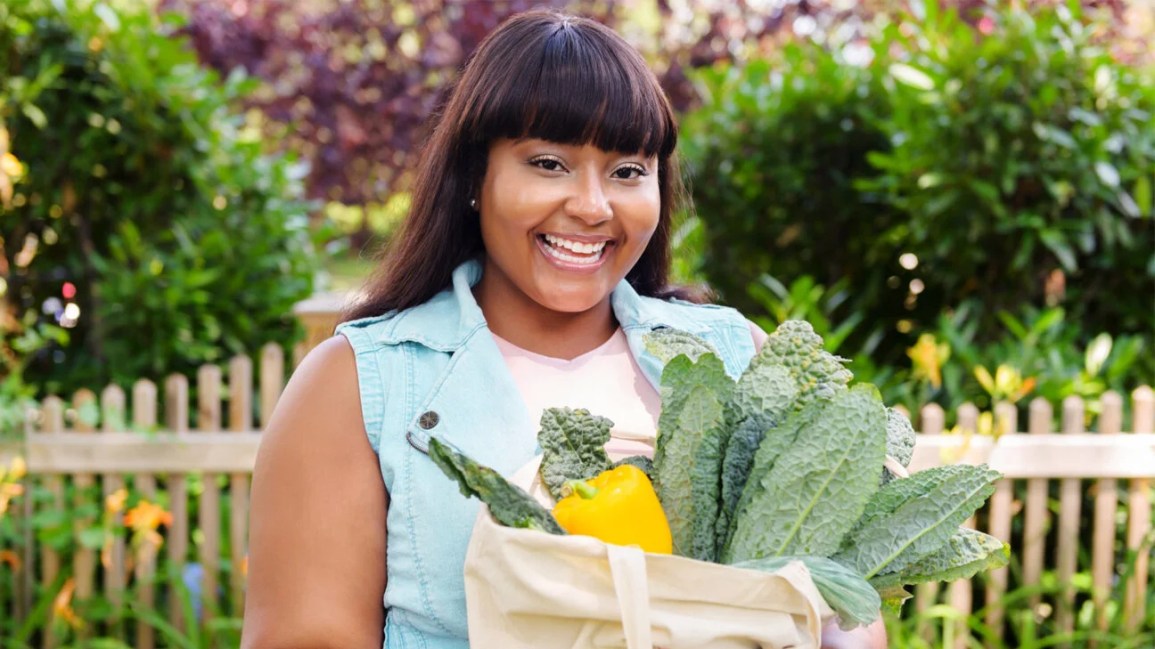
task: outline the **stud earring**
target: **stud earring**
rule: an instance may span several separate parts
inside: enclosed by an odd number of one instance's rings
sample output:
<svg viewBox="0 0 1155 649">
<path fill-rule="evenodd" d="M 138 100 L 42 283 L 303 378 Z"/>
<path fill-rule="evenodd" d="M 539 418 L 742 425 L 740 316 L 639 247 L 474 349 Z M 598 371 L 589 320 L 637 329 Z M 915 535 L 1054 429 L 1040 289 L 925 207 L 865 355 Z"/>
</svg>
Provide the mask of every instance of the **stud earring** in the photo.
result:
<svg viewBox="0 0 1155 649">
<path fill-rule="evenodd" d="M 478 207 L 478 202 L 476 198 L 471 198 L 469 202 L 469 205 L 472 210 L 477 211 Z"/>
</svg>

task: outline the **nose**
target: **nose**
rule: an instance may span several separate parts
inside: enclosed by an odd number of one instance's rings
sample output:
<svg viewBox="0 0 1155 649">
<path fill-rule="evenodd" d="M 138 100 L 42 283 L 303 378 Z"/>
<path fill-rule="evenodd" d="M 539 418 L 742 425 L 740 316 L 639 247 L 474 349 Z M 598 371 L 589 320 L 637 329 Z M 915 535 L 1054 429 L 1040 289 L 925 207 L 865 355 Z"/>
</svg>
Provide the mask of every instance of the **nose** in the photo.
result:
<svg viewBox="0 0 1155 649">
<path fill-rule="evenodd" d="M 570 215 L 583 221 L 589 225 L 596 225 L 612 218 L 613 212 L 602 179 L 595 174 L 583 174 L 574 184 L 572 193 L 568 198 L 565 205 L 566 212 Z"/>
</svg>

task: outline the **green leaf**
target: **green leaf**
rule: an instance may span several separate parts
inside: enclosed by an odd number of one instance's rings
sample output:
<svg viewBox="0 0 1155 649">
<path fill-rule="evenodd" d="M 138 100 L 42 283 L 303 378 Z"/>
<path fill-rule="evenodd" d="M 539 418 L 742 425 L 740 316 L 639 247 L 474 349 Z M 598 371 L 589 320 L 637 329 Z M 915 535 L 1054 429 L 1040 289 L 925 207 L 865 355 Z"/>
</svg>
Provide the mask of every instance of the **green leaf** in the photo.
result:
<svg viewBox="0 0 1155 649">
<path fill-rule="evenodd" d="M 1120 175 L 1116 168 L 1108 162 L 1104 161 L 1099 161 L 1094 164 L 1094 170 L 1101 181 L 1109 187 L 1114 188 L 1118 188 L 1120 181 Z"/>
<path fill-rule="evenodd" d="M 448 477 L 457 482 L 462 494 L 468 497 L 476 497 L 486 504 L 497 521 L 508 527 L 534 529 L 564 536 L 564 531 L 549 512 L 525 491 L 510 483 L 493 469 L 476 462 L 435 438 L 429 438 L 429 456 Z"/>
<path fill-rule="evenodd" d="M 43 110 L 34 104 L 29 103 L 22 105 L 22 113 L 39 129 L 43 129 L 47 126 L 48 120 Z"/>
<path fill-rule="evenodd" d="M 935 86 L 935 82 L 931 77 L 921 70 L 913 66 L 902 63 L 896 63 L 889 66 L 889 71 L 892 77 L 906 85 L 923 91 L 933 90 Z"/>
<path fill-rule="evenodd" d="M 538 441 L 544 453 L 539 473 L 555 501 L 562 499 L 564 484 L 570 480 L 589 480 L 611 467 L 611 461 L 603 446 L 609 442 L 613 422 L 606 418 L 592 415 L 587 409 L 549 408 L 542 413 Z"/>
<path fill-rule="evenodd" d="M 886 446 L 886 411 L 876 388 L 868 384 L 861 384 L 834 396 L 829 403 L 821 404 L 813 420 L 781 454 L 756 486 L 761 488 L 739 512 L 728 559 L 735 561 L 794 554 L 829 556 L 839 549 L 844 537 L 857 522 L 868 500 L 877 489 Z M 762 444 L 766 444 L 777 436 L 769 434 Z"/>
<path fill-rule="evenodd" d="M 80 544 L 85 548 L 94 549 L 99 549 L 104 545 L 106 537 L 106 530 L 101 527 L 90 527 L 80 531 L 78 536 Z"/>
<path fill-rule="evenodd" d="M 825 601 L 839 616 L 839 626 L 844 630 L 871 624 L 878 619 L 882 603 L 878 591 L 862 577 L 839 563 L 823 557 L 811 556 L 783 556 L 753 560 L 736 564 L 735 567 L 771 573 L 779 571 L 792 561 L 801 561 L 806 567 L 817 589 Z"/>
<path fill-rule="evenodd" d="M 1135 186 L 1133 191 L 1134 199 L 1139 209 L 1141 215 L 1152 216 L 1152 187 L 1149 178 L 1145 175 L 1140 175 L 1136 181 Z"/>
<path fill-rule="evenodd" d="M 1046 229 L 1040 232 L 1040 238 L 1044 244 L 1056 257 L 1066 272 L 1073 272 L 1077 270 L 1077 264 L 1074 252 L 1069 244 L 1062 235 L 1062 234 L 1055 230 Z"/>
<path fill-rule="evenodd" d="M 725 408 L 735 384 L 727 375 L 722 361 L 713 354 L 702 354 L 696 363 L 684 354 L 675 358 L 664 368 L 661 383 L 662 403 L 654 461 L 654 484 L 670 525 L 675 554 L 713 562 L 717 553 L 715 529 L 719 508 L 723 446 L 726 429 Z"/>
<path fill-rule="evenodd" d="M 645 334 L 644 341 L 646 351 L 658 359 L 664 366 L 680 355 L 684 355 L 695 361 L 703 354 L 712 353 L 716 354 L 716 350 L 706 341 L 694 335 L 684 331 L 668 327 L 662 327 Z"/>
<path fill-rule="evenodd" d="M 847 546 L 833 557 L 869 579 L 884 572 L 900 571 L 941 548 L 964 521 L 978 509 L 994 491 L 994 484 L 1002 475 L 985 466 L 951 465 L 921 471 L 906 479 L 893 480 L 879 490 L 866 506 L 860 523 L 847 538 Z"/>
<path fill-rule="evenodd" d="M 121 26 L 119 17 L 114 9 L 103 3 L 99 2 L 94 6 L 93 11 L 108 28 L 113 31 L 119 31 Z"/>
<path fill-rule="evenodd" d="M 1085 353 L 1085 370 L 1091 376 L 1098 376 L 1104 364 L 1111 353 L 1113 345 L 1113 339 L 1111 335 L 1104 332 L 1095 337 L 1088 346 Z"/>
<path fill-rule="evenodd" d="M 871 579 L 870 583 L 881 592 L 902 586 L 937 581 L 950 581 L 969 578 L 980 572 L 1006 566 L 1009 560 L 1009 547 L 997 538 L 970 528 L 959 528 L 940 549 L 913 563 L 902 570 L 878 575 Z"/>
</svg>

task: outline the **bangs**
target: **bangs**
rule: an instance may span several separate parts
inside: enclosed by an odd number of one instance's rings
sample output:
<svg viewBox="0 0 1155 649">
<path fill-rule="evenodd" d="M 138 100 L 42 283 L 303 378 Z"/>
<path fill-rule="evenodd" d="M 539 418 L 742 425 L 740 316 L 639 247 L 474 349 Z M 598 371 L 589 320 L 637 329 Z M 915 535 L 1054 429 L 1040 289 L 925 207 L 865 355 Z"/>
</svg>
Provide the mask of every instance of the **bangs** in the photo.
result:
<svg viewBox="0 0 1155 649">
<path fill-rule="evenodd" d="M 473 142 L 487 145 L 497 138 L 534 138 L 572 145 L 591 144 L 603 150 L 665 158 L 674 152 L 677 134 L 671 109 L 656 80 L 636 51 L 601 32 L 608 29 L 589 21 L 582 27 L 563 21 L 529 48 L 539 55 L 520 62 L 506 61 L 493 86 L 478 99 L 470 130 Z"/>
</svg>

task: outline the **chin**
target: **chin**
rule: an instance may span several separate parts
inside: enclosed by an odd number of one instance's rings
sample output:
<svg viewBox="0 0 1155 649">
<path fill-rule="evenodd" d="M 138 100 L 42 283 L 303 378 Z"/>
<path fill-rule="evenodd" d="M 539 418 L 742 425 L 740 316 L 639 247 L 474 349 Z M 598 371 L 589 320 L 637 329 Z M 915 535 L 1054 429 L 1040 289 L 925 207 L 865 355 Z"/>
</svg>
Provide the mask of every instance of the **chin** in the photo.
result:
<svg viewBox="0 0 1155 649">
<path fill-rule="evenodd" d="M 570 293 L 556 291 L 552 292 L 543 292 L 543 299 L 538 301 L 543 306 L 555 312 L 576 314 L 588 311 L 603 303 L 609 297 L 609 293 Z"/>
</svg>

